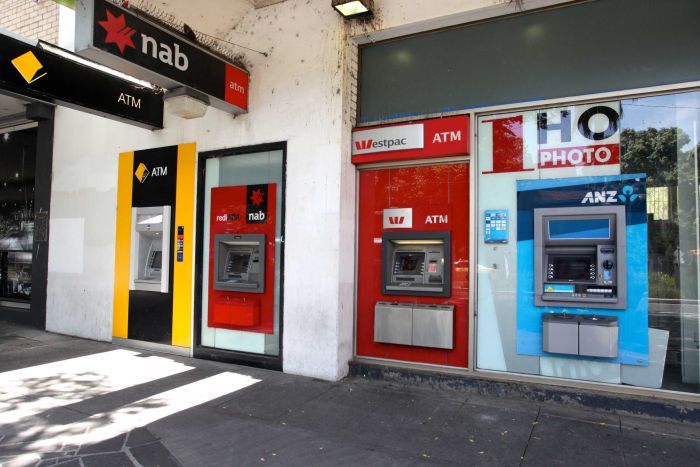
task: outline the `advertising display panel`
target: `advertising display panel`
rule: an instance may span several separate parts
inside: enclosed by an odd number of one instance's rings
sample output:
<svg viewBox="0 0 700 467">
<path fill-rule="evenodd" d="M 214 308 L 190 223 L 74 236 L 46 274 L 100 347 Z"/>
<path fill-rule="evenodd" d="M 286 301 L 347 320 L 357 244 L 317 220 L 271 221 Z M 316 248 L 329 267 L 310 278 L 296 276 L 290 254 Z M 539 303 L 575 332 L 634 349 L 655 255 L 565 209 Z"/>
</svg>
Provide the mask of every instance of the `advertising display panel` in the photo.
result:
<svg viewBox="0 0 700 467">
<path fill-rule="evenodd" d="M 549 108 L 481 116 L 477 123 L 478 176 L 477 279 L 477 368 L 590 381 L 697 392 L 700 388 L 700 358 L 696 343 L 700 311 L 698 205 L 700 93 L 687 93 Z"/>
<path fill-rule="evenodd" d="M 518 210 L 517 255 L 518 278 L 517 285 L 517 352 L 524 355 L 565 355 L 586 358 L 604 356 L 615 362 L 631 365 L 648 365 L 648 292 L 645 175 L 635 174 L 621 176 L 577 177 L 562 179 L 521 181 L 517 183 Z M 548 348 L 549 341 L 543 340 L 544 318 L 552 314 L 577 318 L 578 334 L 575 339 L 568 337 L 564 339 L 568 344 L 579 342 L 574 351 Z M 582 334 L 593 326 L 600 327 L 601 318 L 609 318 L 606 328 L 613 331 L 617 345 L 605 352 L 600 348 L 584 352 Z M 593 205 L 587 202 L 589 194 L 598 195 L 598 202 Z M 552 341 L 558 338 L 559 330 L 550 329 Z"/>
</svg>

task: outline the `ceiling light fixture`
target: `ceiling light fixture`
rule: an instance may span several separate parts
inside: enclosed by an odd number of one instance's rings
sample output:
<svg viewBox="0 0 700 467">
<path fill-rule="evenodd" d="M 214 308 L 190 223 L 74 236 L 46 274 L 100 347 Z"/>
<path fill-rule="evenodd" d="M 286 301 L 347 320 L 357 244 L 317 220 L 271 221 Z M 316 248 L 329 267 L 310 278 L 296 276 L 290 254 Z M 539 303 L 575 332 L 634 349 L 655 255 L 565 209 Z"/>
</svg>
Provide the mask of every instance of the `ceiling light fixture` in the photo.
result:
<svg viewBox="0 0 700 467">
<path fill-rule="evenodd" d="M 346 19 L 352 19 L 366 17 L 373 17 L 374 1 L 372 0 L 332 0 L 332 7 L 342 15 Z"/>
</svg>

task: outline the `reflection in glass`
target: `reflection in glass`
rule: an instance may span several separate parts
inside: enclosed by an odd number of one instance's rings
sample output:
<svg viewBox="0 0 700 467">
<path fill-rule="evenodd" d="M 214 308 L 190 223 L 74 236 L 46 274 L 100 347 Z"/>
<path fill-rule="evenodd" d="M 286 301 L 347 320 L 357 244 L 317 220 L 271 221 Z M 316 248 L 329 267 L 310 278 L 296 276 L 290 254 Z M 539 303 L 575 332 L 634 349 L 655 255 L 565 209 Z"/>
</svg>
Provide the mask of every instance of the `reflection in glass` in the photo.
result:
<svg viewBox="0 0 700 467">
<path fill-rule="evenodd" d="M 663 384 L 666 389 L 697 392 L 700 381 L 700 355 L 698 348 L 699 321 L 698 288 L 700 248 L 698 234 L 698 147 L 697 130 L 700 113 L 700 93 L 679 94 L 626 100 L 622 102 L 621 169 L 623 173 L 646 173 L 648 186 L 649 272 L 649 328 L 663 329 L 670 332 Z"/>
<path fill-rule="evenodd" d="M 34 224 L 34 199 L 36 132 L 35 128 L 5 134 L 0 140 L 0 299 L 16 299 L 24 301 L 31 299 L 31 285 L 32 251 Z"/>
</svg>

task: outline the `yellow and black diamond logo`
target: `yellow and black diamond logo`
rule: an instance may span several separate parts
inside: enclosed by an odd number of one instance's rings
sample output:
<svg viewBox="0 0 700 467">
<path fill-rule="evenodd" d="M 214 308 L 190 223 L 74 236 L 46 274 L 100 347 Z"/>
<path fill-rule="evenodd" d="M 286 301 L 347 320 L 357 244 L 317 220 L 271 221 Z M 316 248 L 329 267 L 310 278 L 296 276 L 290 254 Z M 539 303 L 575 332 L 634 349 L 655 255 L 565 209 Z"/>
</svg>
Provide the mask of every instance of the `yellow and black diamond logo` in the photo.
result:
<svg viewBox="0 0 700 467">
<path fill-rule="evenodd" d="M 30 84 L 47 75 L 46 71 L 42 73 L 43 66 L 32 51 L 29 51 L 13 59 L 11 62 L 26 82 Z"/>
<path fill-rule="evenodd" d="M 149 175 L 149 171 L 145 164 L 144 163 L 140 163 L 135 172 L 135 176 L 138 180 L 141 184 L 142 183 L 146 180 Z"/>
</svg>

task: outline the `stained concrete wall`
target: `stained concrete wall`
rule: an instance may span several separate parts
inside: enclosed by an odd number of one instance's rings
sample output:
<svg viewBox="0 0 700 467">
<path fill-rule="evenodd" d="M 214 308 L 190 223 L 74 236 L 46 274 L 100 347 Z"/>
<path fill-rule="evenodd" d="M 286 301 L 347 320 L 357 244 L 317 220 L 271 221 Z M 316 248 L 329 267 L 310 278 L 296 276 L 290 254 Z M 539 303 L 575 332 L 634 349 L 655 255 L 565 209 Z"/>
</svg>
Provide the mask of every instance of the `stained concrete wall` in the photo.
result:
<svg viewBox="0 0 700 467">
<path fill-rule="evenodd" d="M 152 132 L 64 108 L 56 109 L 47 312 L 47 330 L 105 341 L 111 340 L 113 295 L 116 197 L 118 152 L 196 141 L 199 151 L 284 141 L 288 143 L 286 213 L 283 365 L 286 372 L 333 380 L 344 377 L 353 354 L 355 227 L 355 170 L 350 161 L 350 137 L 355 114 L 357 67 L 357 43 L 378 32 L 404 24 L 414 29 L 426 28 L 442 16 L 451 16 L 469 8 L 485 8 L 497 2 L 488 0 L 478 1 L 386 0 L 377 2 L 380 8 L 376 19 L 358 26 L 342 20 L 325 0 L 290 0 L 249 12 L 225 38 L 229 41 L 268 53 L 268 57 L 241 49 L 242 58 L 251 72 L 250 113 L 236 117 L 210 108 L 204 118 L 190 121 L 167 115 L 164 130 Z M 402 15 L 395 3 L 412 9 L 411 15 Z M 221 11 L 204 11 L 212 15 L 226 14 Z"/>
</svg>

